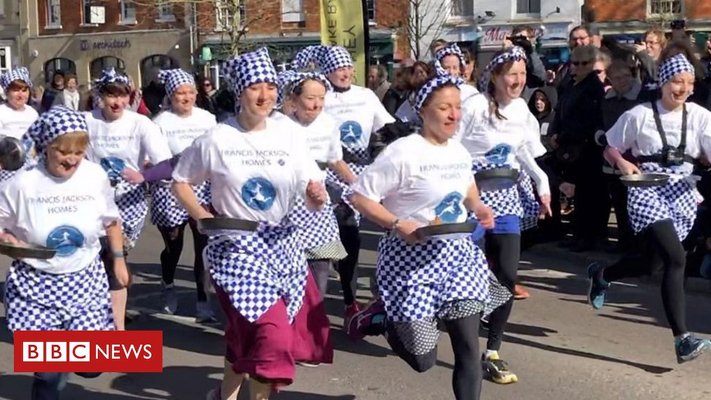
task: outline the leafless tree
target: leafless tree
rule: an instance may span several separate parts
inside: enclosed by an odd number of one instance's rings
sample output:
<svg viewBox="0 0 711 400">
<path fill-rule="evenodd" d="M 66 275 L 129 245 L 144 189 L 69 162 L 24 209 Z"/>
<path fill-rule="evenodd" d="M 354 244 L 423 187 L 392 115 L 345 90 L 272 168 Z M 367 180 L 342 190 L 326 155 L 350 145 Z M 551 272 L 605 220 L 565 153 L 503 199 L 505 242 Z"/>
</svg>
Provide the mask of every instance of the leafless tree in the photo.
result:
<svg viewBox="0 0 711 400">
<path fill-rule="evenodd" d="M 408 0 L 408 17 L 404 29 L 407 36 L 409 45 L 415 59 L 420 59 L 421 56 L 425 54 L 430 44 L 429 42 L 425 43 L 426 38 L 435 38 L 439 36 L 450 13 L 450 2 L 442 0 Z"/>
</svg>

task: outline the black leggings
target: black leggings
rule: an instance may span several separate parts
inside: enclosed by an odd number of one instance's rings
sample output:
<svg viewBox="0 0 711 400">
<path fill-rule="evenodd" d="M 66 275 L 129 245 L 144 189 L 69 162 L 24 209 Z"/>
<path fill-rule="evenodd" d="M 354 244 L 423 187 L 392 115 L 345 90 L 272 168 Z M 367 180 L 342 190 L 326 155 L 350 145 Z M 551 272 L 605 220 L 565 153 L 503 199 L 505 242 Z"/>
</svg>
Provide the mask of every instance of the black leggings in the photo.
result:
<svg viewBox="0 0 711 400">
<path fill-rule="evenodd" d="M 327 289 L 328 281 L 330 273 L 330 269 L 333 262 L 327 259 L 318 259 L 316 260 L 308 260 L 308 264 L 317 286 L 322 297 L 324 299 L 327 293 Z"/>
<path fill-rule="evenodd" d="M 472 316 L 454 320 L 447 320 L 443 321 L 449 334 L 455 358 L 452 380 L 453 391 L 457 400 L 476 400 L 480 398 L 482 375 L 478 341 L 480 313 Z M 387 339 L 393 351 L 410 366 L 418 372 L 425 372 L 434 366 L 437 360 L 437 348 L 424 355 L 418 356 L 408 352 L 400 341 L 392 328 L 388 327 Z"/>
<path fill-rule="evenodd" d="M 336 266 L 339 274 L 345 306 L 349 306 L 355 302 L 355 295 L 357 288 L 357 271 L 361 241 L 360 236 L 359 227 L 352 209 L 344 203 L 337 205 L 336 214 L 339 227 L 340 239 L 347 253 L 347 257 L 337 262 Z"/>
<path fill-rule="evenodd" d="M 170 228 L 158 227 L 164 242 L 165 247 L 160 256 L 163 283 L 168 284 L 173 284 L 176 270 L 183 248 L 185 227 L 189 224 L 193 237 L 194 252 L 195 256 L 193 273 L 197 288 L 197 301 L 202 302 L 207 301 L 204 275 L 203 250 L 207 244 L 207 236 L 200 233 L 194 220 L 190 219 L 188 222 L 174 228 Z"/>
<path fill-rule="evenodd" d="M 656 222 L 647 228 L 642 234 L 643 245 L 641 254 L 635 254 L 624 257 L 614 264 L 606 268 L 603 273 L 603 279 L 608 282 L 616 281 L 624 278 L 635 277 L 649 274 L 662 268 L 663 274 L 661 292 L 664 309 L 668 322 L 675 336 L 687 333 L 685 309 L 684 276 L 686 253 L 677 235 L 672 220 L 664 220 Z"/>
<path fill-rule="evenodd" d="M 520 257 L 521 236 L 517 234 L 501 234 L 487 233 L 485 240 L 485 253 L 490 264 L 490 268 L 500 283 L 507 288 L 513 293 L 515 284 L 517 279 L 517 273 Z M 487 350 L 499 350 L 502 343 L 505 327 L 511 313 L 514 300 L 512 296 L 508 301 L 497 308 L 488 316 L 489 324 L 487 346 Z"/>
</svg>

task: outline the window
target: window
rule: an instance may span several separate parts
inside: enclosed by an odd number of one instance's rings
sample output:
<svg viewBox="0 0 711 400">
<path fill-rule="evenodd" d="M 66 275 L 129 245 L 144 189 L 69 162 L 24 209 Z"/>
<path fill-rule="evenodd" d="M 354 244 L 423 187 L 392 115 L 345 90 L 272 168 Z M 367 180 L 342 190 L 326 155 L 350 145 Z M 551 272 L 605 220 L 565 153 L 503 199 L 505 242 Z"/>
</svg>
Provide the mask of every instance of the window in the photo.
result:
<svg viewBox="0 0 711 400">
<path fill-rule="evenodd" d="M 648 0 L 648 13 L 651 15 L 677 15 L 681 14 L 682 10 L 682 0 Z"/>
<path fill-rule="evenodd" d="M 66 58 L 54 58 L 47 61 L 44 65 L 44 80 L 46 84 L 51 84 L 55 72 L 62 72 L 65 74 L 76 74 L 76 67 L 75 62 L 71 60 Z"/>
<path fill-rule="evenodd" d="M 98 4 L 98 1 L 92 0 L 83 0 L 83 24 L 92 24 L 91 15 L 91 7 L 96 4 Z"/>
<path fill-rule="evenodd" d="M 451 16 L 458 17 L 469 17 L 473 16 L 474 12 L 473 8 L 474 0 L 452 0 Z"/>
<path fill-rule="evenodd" d="M 124 61 L 118 58 L 110 56 L 105 56 L 93 60 L 90 64 L 90 75 L 91 81 L 93 81 L 100 78 L 104 70 L 112 67 L 119 73 L 125 73 L 125 65 Z"/>
<path fill-rule="evenodd" d="M 244 26 L 244 22 L 246 18 L 246 15 L 244 1 L 239 1 L 238 5 L 235 4 L 233 0 L 218 0 L 216 3 L 217 10 L 216 15 L 216 31 L 228 31 L 232 29 L 233 23 L 233 17 L 235 13 L 235 7 L 238 6 L 240 26 Z"/>
<path fill-rule="evenodd" d="M 169 1 L 160 1 L 157 7 L 158 9 L 158 20 L 163 21 L 175 21 L 175 17 L 173 13 L 173 4 Z"/>
<path fill-rule="evenodd" d="M 282 0 L 282 22 L 300 22 L 304 21 L 303 4 L 303 0 Z"/>
<path fill-rule="evenodd" d="M 120 12 L 121 10 L 120 19 L 120 24 L 136 24 L 136 8 L 135 3 L 131 0 L 120 0 Z"/>
<path fill-rule="evenodd" d="M 174 69 L 180 67 L 179 63 L 171 57 L 161 54 L 149 56 L 141 60 L 140 67 L 142 84 L 142 88 L 148 85 L 157 75 L 161 69 Z"/>
<path fill-rule="evenodd" d="M 368 21 L 375 21 L 375 0 L 366 0 L 366 10 Z"/>
<path fill-rule="evenodd" d="M 60 10 L 60 0 L 47 0 L 47 22 L 46 27 L 51 28 L 57 28 L 61 27 Z"/>
<path fill-rule="evenodd" d="M 540 14 L 541 8 L 541 0 L 517 0 L 517 8 L 516 10 L 517 14 Z"/>
<path fill-rule="evenodd" d="M 0 74 L 3 74 L 7 72 L 11 69 L 11 48 L 8 46 L 2 46 L 0 49 Z"/>
</svg>

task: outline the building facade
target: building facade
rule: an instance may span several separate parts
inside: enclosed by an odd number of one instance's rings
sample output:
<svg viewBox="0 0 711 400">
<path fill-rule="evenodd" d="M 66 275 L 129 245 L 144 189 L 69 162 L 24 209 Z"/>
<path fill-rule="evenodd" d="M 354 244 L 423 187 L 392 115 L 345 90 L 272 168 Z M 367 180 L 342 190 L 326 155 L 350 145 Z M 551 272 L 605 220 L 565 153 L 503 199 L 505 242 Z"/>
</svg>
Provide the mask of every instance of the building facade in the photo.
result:
<svg viewBox="0 0 711 400">
<path fill-rule="evenodd" d="M 167 2 L 162 5 L 155 1 L 137 2 L 129 0 L 104 1 L 100 0 L 29 0 L 21 15 L 27 22 L 27 28 L 21 34 L 20 63 L 29 67 L 33 81 L 48 85 L 55 71 L 76 74 L 80 83 L 87 83 L 99 77 L 104 68 L 112 67 L 131 76 L 138 86 L 144 86 L 151 81 L 160 68 L 183 68 L 191 70 L 191 36 L 189 27 L 190 9 L 181 2 Z"/>
<path fill-rule="evenodd" d="M 19 51 L 20 35 L 20 18 L 19 11 L 21 2 L 9 0 L 0 0 L 0 73 L 6 72 L 13 67 L 20 63 Z"/>
</svg>

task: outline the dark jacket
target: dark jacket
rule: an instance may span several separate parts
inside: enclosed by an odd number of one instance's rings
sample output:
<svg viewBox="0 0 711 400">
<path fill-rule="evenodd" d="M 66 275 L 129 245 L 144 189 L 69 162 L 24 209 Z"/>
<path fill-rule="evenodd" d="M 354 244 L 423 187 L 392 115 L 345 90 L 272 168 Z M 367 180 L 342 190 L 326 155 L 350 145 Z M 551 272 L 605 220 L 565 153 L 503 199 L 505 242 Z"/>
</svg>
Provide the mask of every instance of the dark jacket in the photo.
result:
<svg viewBox="0 0 711 400">
<path fill-rule="evenodd" d="M 595 132 L 602 128 L 602 113 L 601 106 L 605 93 L 603 84 L 595 73 L 591 73 L 580 82 L 574 84 L 560 96 L 551 128 L 551 133 L 557 135 L 559 144 L 570 143 L 585 144 L 593 141 Z"/>
<path fill-rule="evenodd" d="M 541 128 L 541 140 L 546 150 L 550 152 L 553 148 L 550 131 L 550 125 L 553 121 L 555 113 L 555 108 L 557 104 L 557 93 L 555 88 L 551 86 L 543 86 L 545 87 L 534 89 L 528 102 L 529 109 L 538 121 Z M 541 92 L 545 97 L 546 108 L 540 113 L 535 107 L 536 92 L 537 93 Z M 543 131 L 545 124 L 545 132 Z"/>
<path fill-rule="evenodd" d="M 407 98 L 408 94 L 408 91 L 398 90 L 393 87 L 391 87 L 385 94 L 382 100 L 383 105 L 388 112 L 393 116 L 395 116 L 395 114 L 398 109 L 404 102 Z"/>
</svg>

